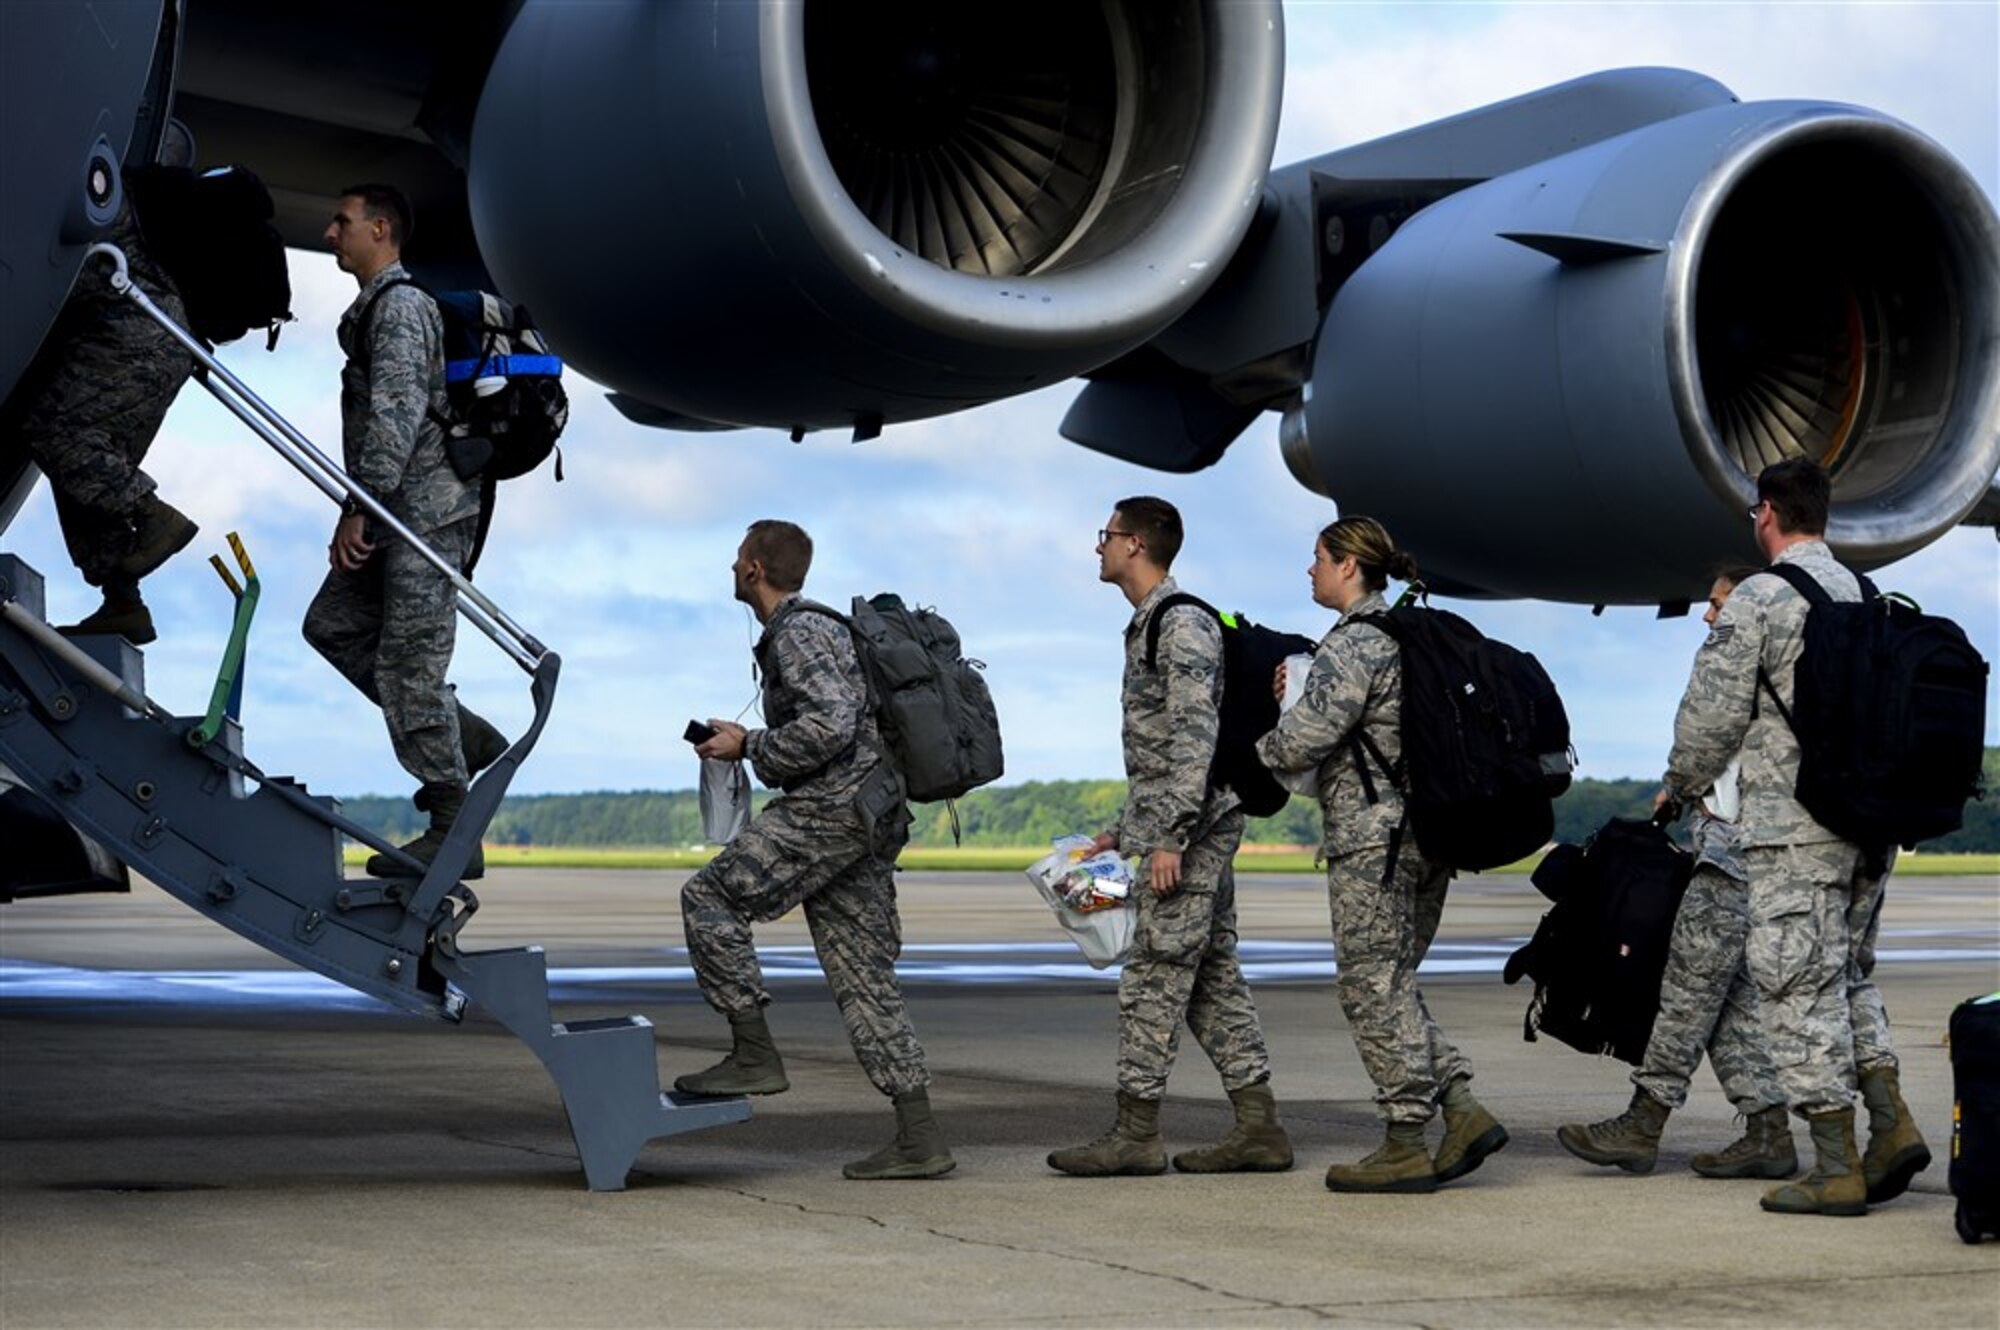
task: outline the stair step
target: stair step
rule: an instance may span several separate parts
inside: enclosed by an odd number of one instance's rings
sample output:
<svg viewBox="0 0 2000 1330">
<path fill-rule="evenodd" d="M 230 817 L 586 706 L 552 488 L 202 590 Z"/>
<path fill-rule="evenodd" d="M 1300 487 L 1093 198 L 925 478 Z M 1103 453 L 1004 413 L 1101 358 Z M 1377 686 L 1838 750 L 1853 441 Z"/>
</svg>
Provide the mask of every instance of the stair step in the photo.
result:
<svg viewBox="0 0 2000 1330">
<path fill-rule="evenodd" d="M 651 1032 L 652 1024 L 647 1018 L 640 1016 L 621 1016 L 556 1023 L 554 1033 L 559 1036 L 601 1034 L 611 1031 L 636 1029 Z"/>
</svg>

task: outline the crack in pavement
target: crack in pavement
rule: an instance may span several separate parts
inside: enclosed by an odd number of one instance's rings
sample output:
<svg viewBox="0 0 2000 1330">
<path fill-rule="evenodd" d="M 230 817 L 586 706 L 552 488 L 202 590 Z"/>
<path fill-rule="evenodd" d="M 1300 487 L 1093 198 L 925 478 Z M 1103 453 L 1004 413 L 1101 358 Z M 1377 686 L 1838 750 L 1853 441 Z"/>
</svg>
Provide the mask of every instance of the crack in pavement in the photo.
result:
<svg viewBox="0 0 2000 1330">
<path fill-rule="evenodd" d="M 1304 1312 L 1324 1321 L 1342 1320 L 1340 1315 L 1311 1305 L 1259 1297 L 1204 1283 L 1190 1277 L 1072 1252 L 969 1236 L 934 1227 L 893 1224 L 865 1212 L 819 1208 L 741 1188 L 706 1182 L 684 1182 L 687 1186 L 719 1191 L 759 1203 L 792 1209 L 802 1214 L 859 1220 L 886 1231 L 896 1230 L 920 1232 L 942 1240 L 963 1245 L 1064 1260 L 1096 1268 L 1171 1282 L 1200 1292 L 1270 1310 Z"/>
</svg>

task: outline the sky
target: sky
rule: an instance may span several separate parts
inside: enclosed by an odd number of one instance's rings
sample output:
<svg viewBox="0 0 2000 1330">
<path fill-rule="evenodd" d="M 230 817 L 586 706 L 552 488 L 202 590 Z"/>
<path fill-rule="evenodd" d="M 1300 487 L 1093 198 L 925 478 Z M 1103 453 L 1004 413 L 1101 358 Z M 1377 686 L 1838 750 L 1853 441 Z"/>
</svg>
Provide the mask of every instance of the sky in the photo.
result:
<svg viewBox="0 0 2000 1330">
<path fill-rule="evenodd" d="M 573 378 L 562 484 L 545 471 L 503 487 L 478 584 L 564 660 L 551 723 L 512 787 L 516 794 L 693 786 L 697 765 L 680 735 L 689 717 L 738 716 L 752 703 L 749 613 L 730 598 L 729 564 L 746 523 L 760 516 L 786 516 L 811 530 L 818 548 L 808 592 L 833 603 L 887 589 L 944 610 L 987 671 L 1003 722 L 1008 781 L 1119 776 L 1120 635 L 1130 606 L 1095 577 L 1094 534 L 1120 496 L 1157 492 L 1182 508 L 1189 535 L 1175 572 L 1185 586 L 1257 620 L 1317 636 L 1331 620 L 1309 600 L 1306 573 L 1314 533 L 1335 515 L 1331 503 L 1296 486 L 1278 457 L 1275 416 L 1263 416 L 1215 467 L 1191 477 L 1155 474 L 1078 449 L 1055 432 L 1076 388 L 1068 384 L 939 420 L 894 426 L 864 445 L 831 431 L 795 445 L 777 431 L 679 436 L 626 423 L 589 382 Z M 1993 198 L 2000 187 L 2000 5 L 1974 4 L 1287 4 L 1287 72 L 1276 164 L 1318 154 L 1600 69 L 1673 65 L 1715 76 L 1746 100 L 1801 97 L 1865 104 L 1910 122 L 1949 148 Z M 205 562 L 231 529 L 242 533 L 264 585 L 248 658 L 244 719 L 251 760 L 331 794 L 408 793 L 378 713 L 302 643 L 297 625 L 324 572 L 332 507 L 195 385 L 178 400 L 147 464 L 165 496 L 203 524 L 202 536 L 146 586 L 163 637 L 147 651 L 148 691 L 171 710 L 191 714 L 204 706 L 230 622 L 231 598 Z M 1663 769 L 1674 709 L 1703 630 L 1697 617 L 1658 622 L 1647 609 L 1487 602 L 1458 606 L 1490 634 L 1536 652 L 1562 690 L 1584 776 L 1653 778 Z M 226 363 L 329 453 L 339 455 L 335 323 L 355 289 L 324 254 L 292 253 L 295 322 L 273 355 L 254 337 L 224 350 Z M 1958 530 L 1876 577 L 1961 623 L 1984 655 L 2000 658 L 2000 545 L 1991 531 Z M 453 675 L 468 703 L 515 734 L 531 713 L 524 674 L 463 620 Z M 96 604 L 66 563 L 45 488 L 31 498 L 4 542 L 47 576 L 51 617 L 68 622 Z M 2000 694 L 1988 702 L 1988 743 L 2000 736 Z"/>
</svg>

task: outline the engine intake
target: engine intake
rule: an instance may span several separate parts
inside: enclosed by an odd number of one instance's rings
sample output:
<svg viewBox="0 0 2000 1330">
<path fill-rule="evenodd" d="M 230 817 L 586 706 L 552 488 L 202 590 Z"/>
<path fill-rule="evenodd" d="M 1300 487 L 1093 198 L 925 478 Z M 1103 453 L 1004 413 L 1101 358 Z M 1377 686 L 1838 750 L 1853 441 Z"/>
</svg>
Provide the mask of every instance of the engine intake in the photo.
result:
<svg viewBox="0 0 2000 1330">
<path fill-rule="evenodd" d="M 1663 603 L 1698 597 L 1713 564 L 1755 557 L 1746 516 L 1758 470 L 1785 456 L 1808 455 L 1830 467 L 1835 495 L 1828 537 L 1842 557 L 1863 568 L 1882 565 L 1931 541 L 1979 503 L 2000 461 L 2000 223 L 1973 179 L 1935 143 L 1895 120 L 1857 108 L 1811 102 L 1719 106 L 1640 129 L 1467 189 L 1420 211 L 1350 278 L 1330 305 L 1315 352 L 1310 391 L 1282 430 L 1287 462 L 1304 483 L 1385 521 L 1427 570 L 1459 588 L 1586 602 Z M 1510 535 L 1504 567 L 1490 560 L 1495 523 Z"/>
<path fill-rule="evenodd" d="M 928 416 L 1052 383 L 1107 362 L 1171 324 L 1215 278 L 1251 221 L 1275 136 L 1283 59 L 1278 4 L 1264 0 L 1113 0 L 1012 5 L 999 25 L 988 10 L 908 2 L 859 7 L 815 0 L 563 4 L 529 2 L 512 27 L 490 71 L 474 128 L 469 182 L 474 222 L 488 267 L 585 373 L 672 416 L 732 424 L 817 427 Z"/>
</svg>

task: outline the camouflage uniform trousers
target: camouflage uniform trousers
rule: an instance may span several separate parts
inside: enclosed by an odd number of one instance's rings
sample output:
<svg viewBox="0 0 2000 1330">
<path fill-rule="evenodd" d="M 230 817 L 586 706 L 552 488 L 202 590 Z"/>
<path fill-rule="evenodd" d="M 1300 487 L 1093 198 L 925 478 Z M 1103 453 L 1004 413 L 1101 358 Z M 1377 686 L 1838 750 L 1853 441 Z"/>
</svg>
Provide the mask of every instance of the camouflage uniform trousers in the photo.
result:
<svg viewBox="0 0 2000 1330">
<path fill-rule="evenodd" d="M 1899 1066 L 1882 997 L 1872 978 L 1876 961 L 1876 946 L 1888 881 L 1897 853 L 1892 847 L 1880 867 L 1864 863 L 1847 912 L 1848 929 L 1852 944 L 1848 977 L 1848 990 L 1857 1074 L 1875 1068 L 1895 1069 Z"/>
<path fill-rule="evenodd" d="M 1393 879 L 1385 884 L 1389 846 L 1364 848 L 1328 863 L 1332 930 L 1338 967 L 1336 989 L 1360 1057 L 1376 1088 L 1378 1111 L 1391 1123 L 1425 1123 L 1433 1116 L 1439 1095 L 1450 1080 L 1473 1076 L 1470 1061 L 1445 1037 L 1429 1012 L 1416 981 L 1417 968 L 1436 935 L 1450 878 L 1449 869 L 1430 864 L 1407 840 L 1397 854 Z"/>
<path fill-rule="evenodd" d="M 62 531 L 71 558 L 87 582 L 97 586 L 118 577 L 117 564 L 132 551 L 134 517 L 156 485 L 140 468 L 179 390 L 193 370 L 193 356 L 129 300 L 105 288 L 73 295 L 56 329 L 58 341 L 45 378 L 23 410 L 20 429 L 29 454 L 50 482 Z M 148 295 L 175 321 L 185 322 L 184 304 L 172 290 L 142 283 Z"/>
<path fill-rule="evenodd" d="M 1132 949 L 1120 976 L 1118 1089 L 1140 1099 L 1161 1100 L 1176 1057 L 1183 1020 L 1215 1067 L 1226 1090 L 1237 1090 L 1269 1079 L 1270 1070 L 1266 1046 L 1252 996 L 1238 957 L 1233 859 L 1242 837 L 1245 815 L 1235 809 L 1217 818 L 1183 853 L 1179 886 L 1161 897 L 1143 883 L 1150 862 L 1142 860 Z"/>
<path fill-rule="evenodd" d="M 1756 993 L 1745 964 L 1745 946 L 1749 928 L 1748 885 L 1710 864 L 1698 864 L 1676 916 L 1662 985 L 1660 1008 L 1640 1067 L 1631 1075 L 1632 1082 L 1660 1103 L 1678 1111 L 1686 1102 L 1690 1080 L 1706 1051 L 1723 1090 L 1738 1112 L 1746 1116 L 1784 1102 L 1775 1067 L 1765 1046 Z"/>
<path fill-rule="evenodd" d="M 1846 842 L 1830 841 L 1792 846 L 1752 846 L 1744 853 L 1749 873 L 1750 926 L 1746 948 L 1747 965 L 1758 994 L 1761 1021 L 1784 1101 L 1796 1114 L 1823 1112 L 1850 1106 L 1856 1087 L 1856 984 L 1860 980 L 1867 927 L 1851 928 L 1850 915 L 1863 895 L 1880 893 L 1866 883 L 1860 850 Z M 1887 1039 L 1886 1022 L 1870 1036 Z M 1867 1006 L 1881 1010 L 1878 993 Z"/>
<path fill-rule="evenodd" d="M 377 548 L 356 573 L 331 569 L 306 612 L 302 635 L 335 669 L 382 709 L 397 760 L 419 782 L 466 785 L 468 778 L 460 746 L 457 705 L 445 678 L 455 645 L 456 590 L 450 581 L 402 540 L 379 532 L 370 532 Z M 462 568 L 471 550 L 478 519 L 468 517 L 428 533 L 424 538 L 449 564 Z"/>
<path fill-rule="evenodd" d="M 927 1088 L 930 1077 L 894 968 L 902 946 L 892 866 L 909 833 L 907 810 L 871 838 L 852 800 L 779 799 L 766 806 L 735 839 L 685 885 L 681 900 L 686 943 L 697 979 L 709 1004 L 724 1016 L 752 1012 L 770 1003 L 754 948 L 751 924 L 776 920 L 801 904 L 824 973 L 842 1015 L 856 1058 L 871 1083 L 886 1096 Z"/>
</svg>

